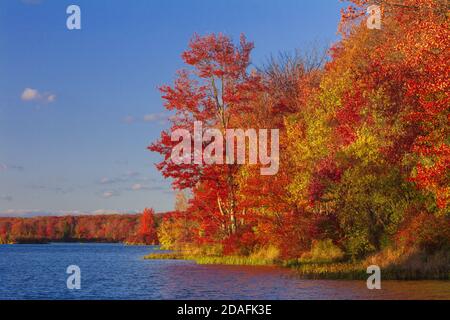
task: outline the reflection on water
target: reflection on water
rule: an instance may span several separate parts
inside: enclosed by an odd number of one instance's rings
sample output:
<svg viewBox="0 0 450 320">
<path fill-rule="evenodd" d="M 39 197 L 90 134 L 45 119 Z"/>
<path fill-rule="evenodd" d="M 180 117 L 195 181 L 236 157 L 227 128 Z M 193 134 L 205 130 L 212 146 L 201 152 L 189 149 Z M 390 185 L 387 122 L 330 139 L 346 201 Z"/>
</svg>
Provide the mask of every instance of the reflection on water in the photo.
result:
<svg viewBox="0 0 450 320">
<path fill-rule="evenodd" d="M 450 299 L 450 281 L 382 281 L 382 290 L 368 290 L 364 281 L 306 280 L 297 278 L 294 273 L 286 269 L 269 267 L 213 266 L 197 265 L 190 261 L 158 260 L 142 260 L 143 256 L 152 251 L 153 247 L 130 247 L 117 244 L 54 244 L 50 245 L 22 245 L 0 246 L 0 299 Z M 72 263 L 81 267 L 81 290 L 68 290 L 66 286 L 66 267 Z"/>
</svg>

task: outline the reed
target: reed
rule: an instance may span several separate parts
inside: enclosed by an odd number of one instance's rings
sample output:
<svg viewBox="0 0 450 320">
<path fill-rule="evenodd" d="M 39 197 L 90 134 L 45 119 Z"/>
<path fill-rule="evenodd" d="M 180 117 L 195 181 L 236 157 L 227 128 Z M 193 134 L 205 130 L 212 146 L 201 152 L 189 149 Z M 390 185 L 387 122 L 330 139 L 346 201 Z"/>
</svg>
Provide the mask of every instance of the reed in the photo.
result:
<svg viewBox="0 0 450 320">
<path fill-rule="evenodd" d="M 248 256 L 235 256 L 188 254 L 183 252 L 157 253 L 152 253 L 143 258 L 162 260 L 168 259 L 183 260 L 192 260 L 199 264 L 210 265 L 214 264 L 221 265 L 273 266 L 281 266 L 293 269 L 301 277 L 309 279 L 332 279 L 363 280 L 368 278 L 367 267 L 371 265 L 378 265 L 381 269 L 383 279 L 388 280 L 450 280 L 450 253 L 447 249 L 430 254 L 419 250 L 399 250 L 387 249 L 362 260 L 354 261 L 341 261 L 343 256 L 328 244 L 326 251 L 321 244 L 323 250 L 318 253 L 317 249 L 310 254 L 294 260 L 279 260 L 279 252 L 275 249 L 270 247 L 261 249 Z M 322 252 L 330 251 L 335 253 L 334 258 L 339 261 L 325 260 Z"/>
</svg>

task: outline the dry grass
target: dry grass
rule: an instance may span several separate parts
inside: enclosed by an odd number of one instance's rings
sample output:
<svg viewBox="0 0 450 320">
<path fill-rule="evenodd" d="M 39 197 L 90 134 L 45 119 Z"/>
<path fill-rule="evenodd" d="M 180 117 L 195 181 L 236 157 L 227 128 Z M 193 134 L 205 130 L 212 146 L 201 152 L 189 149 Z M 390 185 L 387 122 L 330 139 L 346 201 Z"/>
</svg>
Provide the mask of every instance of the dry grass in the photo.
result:
<svg viewBox="0 0 450 320">
<path fill-rule="evenodd" d="M 279 255 L 279 251 L 276 247 L 270 246 L 259 249 L 248 256 L 225 256 L 217 254 L 218 248 L 206 248 L 191 249 L 179 252 L 165 253 L 153 253 L 143 257 L 146 259 L 175 259 L 194 260 L 199 264 L 213 264 L 236 265 L 274 265 L 282 263 L 278 259 Z"/>
<path fill-rule="evenodd" d="M 446 250 L 439 251 L 433 254 L 427 254 L 421 251 L 412 249 L 407 251 L 387 249 L 362 261 L 333 263 L 304 263 L 297 261 L 290 261 L 284 265 L 295 268 L 301 276 L 308 278 L 320 279 L 366 279 L 367 275 L 366 271 L 368 266 L 373 265 L 377 265 L 381 268 L 382 278 L 396 280 L 431 279 L 450 280 L 450 253 Z"/>
<path fill-rule="evenodd" d="M 188 252 L 154 253 L 146 255 L 145 259 L 176 259 L 193 260 L 200 264 L 247 265 L 257 266 L 266 265 L 280 265 L 295 269 L 301 277 L 316 279 L 367 279 L 367 267 L 371 265 L 378 265 L 381 269 L 382 279 L 402 280 L 433 279 L 450 280 L 450 251 L 443 250 L 430 254 L 415 249 L 403 250 L 387 249 L 360 261 L 345 262 L 341 261 L 343 257 L 342 251 L 338 250 L 329 243 L 318 244 L 307 254 L 298 259 L 287 261 L 279 260 L 279 250 L 275 247 L 267 247 L 259 249 L 248 256 L 224 256 L 215 254 L 216 249 L 210 250 L 210 255 L 205 254 L 204 248 L 200 250 L 192 250 Z M 330 257 L 324 254 L 329 253 Z"/>
<path fill-rule="evenodd" d="M 187 258 L 183 255 L 179 253 L 152 253 L 145 256 L 144 255 L 144 259 L 153 260 L 183 260 Z"/>
<path fill-rule="evenodd" d="M 325 240 L 314 241 L 311 248 L 310 252 L 303 254 L 299 260 L 299 262 L 304 263 L 328 263 L 342 260 L 344 257 L 344 252 L 337 246 L 333 244 L 332 240 L 327 239 Z"/>
</svg>

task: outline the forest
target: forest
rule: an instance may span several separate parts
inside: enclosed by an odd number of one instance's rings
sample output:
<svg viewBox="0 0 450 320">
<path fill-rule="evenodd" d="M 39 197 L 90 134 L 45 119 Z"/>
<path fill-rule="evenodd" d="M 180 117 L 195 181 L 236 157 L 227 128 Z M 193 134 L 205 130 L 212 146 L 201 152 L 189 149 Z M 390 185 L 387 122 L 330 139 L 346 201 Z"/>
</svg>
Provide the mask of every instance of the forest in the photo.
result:
<svg viewBox="0 0 450 320">
<path fill-rule="evenodd" d="M 145 209 L 141 214 L 101 215 L 61 216 L 62 217 L 49 216 L 26 218 L 0 218 L 0 244 L 21 243 L 75 242 L 123 242 L 129 244 L 157 244 L 156 223 L 160 219 L 160 215 L 156 215 L 152 209 Z"/>
<path fill-rule="evenodd" d="M 450 253 L 450 149 L 449 76 L 450 48 L 449 9 L 447 0 L 378 1 L 382 12 L 381 30 L 368 28 L 366 10 L 371 1 L 353 0 L 343 12 L 338 31 L 341 39 L 323 54 L 316 47 L 296 54 L 281 54 L 260 67 L 252 64 L 251 55 L 255 45 L 242 34 L 238 42 L 223 34 L 194 35 L 182 57 L 186 67 L 178 72 L 174 84 L 160 87 L 165 108 L 173 112 L 170 129 L 161 132 L 161 137 L 148 148 L 162 155 L 162 161 L 156 165 L 164 177 L 172 179 L 174 188 L 186 193 L 189 200 L 183 209 L 164 215 L 157 232 L 163 248 L 176 250 L 203 263 L 233 263 L 256 264 L 278 261 L 307 270 L 307 264 L 326 263 L 337 270 L 348 261 L 376 262 L 383 267 L 410 268 L 410 277 L 449 276 Z M 171 140 L 171 132 L 180 128 L 191 131 L 194 121 L 202 121 L 204 129 L 212 128 L 224 133 L 229 128 L 254 129 L 280 129 L 279 173 L 271 176 L 260 175 L 260 164 L 194 164 L 190 161 L 176 164 L 171 160 L 171 151 L 178 141 Z M 203 140 L 204 148 L 213 141 Z"/>
</svg>

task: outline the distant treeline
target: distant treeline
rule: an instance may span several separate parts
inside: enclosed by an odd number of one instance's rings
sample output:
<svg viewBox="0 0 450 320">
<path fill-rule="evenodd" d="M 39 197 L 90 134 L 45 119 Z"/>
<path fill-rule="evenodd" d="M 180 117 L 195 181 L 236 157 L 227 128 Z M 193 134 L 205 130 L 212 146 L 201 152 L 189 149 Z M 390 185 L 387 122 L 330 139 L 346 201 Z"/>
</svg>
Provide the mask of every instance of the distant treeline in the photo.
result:
<svg viewBox="0 0 450 320">
<path fill-rule="evenodd" d="M 35 243 L 58 242 L 124 242 L 132 244 L 156 244 L 158 241 L 156 235 L 156 227 L 161 215 L 155 215 L 152 209 L 145 209 L 142 214 L 126 214 L 67 216 L 55 217 L 57 216 L 48 216 L 28 218 L 18 218 L 10 217 L 0 218 L 0 244 L 17 243 Z"/>
</svg>

